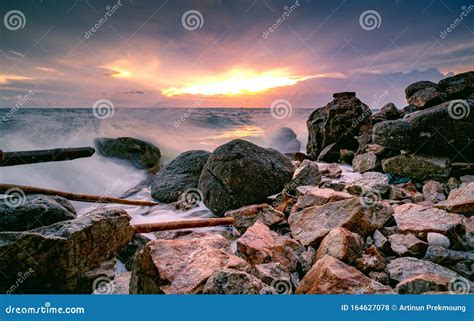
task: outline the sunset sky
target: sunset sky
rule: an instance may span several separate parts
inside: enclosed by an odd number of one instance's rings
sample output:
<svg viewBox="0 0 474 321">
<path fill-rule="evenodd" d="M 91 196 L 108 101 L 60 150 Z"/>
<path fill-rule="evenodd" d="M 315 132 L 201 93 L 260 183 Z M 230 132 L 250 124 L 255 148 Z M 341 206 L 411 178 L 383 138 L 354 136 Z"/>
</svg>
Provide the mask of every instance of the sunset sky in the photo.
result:
<svg viewBox="0 0 474 321">
<path fill-rule="evenodd" d="M 474 69 L 474 6 L 467 1 L 402 0 L 396 1 L 320 1 L 310 0 L 288 1 L 238 0 L 162 1 L 130 0 L 112 1 L 60 0 L 1 0 L 0 8 L 0 108 L 12 108 L 18 100 L 18 95 L 25 95 L 30 89 L 34 93 L 26 104 L 31 107 L 90 107 L 99 99 L 109 99 L 118 107 L 267 107 L 278 98 L 287 100 L 296 108 L 321 107 L 332 99 L 332 92 L 353 91 L 367 104 L 374 107 L 379 100 L 381 104 L 392 101 L 400 108 L 406 105 L 403 89 L 416 80 L 439 80 L 447 75 Z M 21 12 L 25 18 L 20 27 L 7 26 L 7 14 L 13 10 Z M 375 26 L 366 25 L 360 18 L 368 9 L 377 14 Z M 107 22 L 99 22 L 108 14 Z M 455 22 L 462 15 L 463 21 Z M 453 23 L 455 27 L 446 31 Z"/>
</svg>

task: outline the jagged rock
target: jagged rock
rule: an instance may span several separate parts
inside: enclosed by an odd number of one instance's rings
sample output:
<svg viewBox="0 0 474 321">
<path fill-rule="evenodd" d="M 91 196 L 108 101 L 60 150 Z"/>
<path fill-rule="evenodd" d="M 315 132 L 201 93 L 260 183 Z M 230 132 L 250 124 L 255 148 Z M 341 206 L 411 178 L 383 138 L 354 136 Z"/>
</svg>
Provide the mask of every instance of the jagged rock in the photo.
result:
<svg viewBox="0 0 474 321">
<path fill-rule="evenodd" d="M 381 121 L 388 120 L 395 120 L 401 117 L 401 113 L 393 103 L 388 103 L 382 107 L 380 111 L 372 116 L 372 124 L 374 124 Z"/>
<path fill-rule="evenodd" d="M 447 94 L 433 87 L 428 87 L 417 91 L 406 100 L 410 105 L 415 106 L 419 109 L 423 109 L 437 105 L 447 100 Z"/>
<path fill-rule="evenodd" d="M 262 281 L 245 272 L 227 268 L 223 268 L 213 273 L 207 280 L 202 292 L 204 294 L 265 294 L 265 293 L 269 294 L 275 291 L 274 290 L 265 285 Z"/>
<path fill-rule="evenodd" d="M 271 257 L 272 261 L 277 262 L 281 264 L 283 268 L 289 272 L 294 272 L 304 263 L 302 257 L 305 252 L 305 247 L 295 240 L 287 236 L 284 236 L 273 234 L 275 242 L 272 248 Z"/>
<path fill-rule="evenodd" d="M 371 191 L 376 192 L 381 194 L 385 194 L 389 189 L 388 178 L 387 176 L 381 173 L 375 172 L 364 172 L 362 176 L 356 179 L 345 187 L 350 194 L 356 195 L 360 195 L 364 191 Z"/>
<path fill-rule="evenodd" d="M 416 276 L 422 274 L 430 274 L 448 278 L 451 279 L 459 276 L 457 273 L 442 266 L 429 261 L 423 260 L 418 259 L 413 257 L 403 257 L 392 260 L 388 263 L 387 267 L 387 271 L 391 280 L 398 283 L 407 279 L 411 277 Z"/>
<path fill-rule="evenodd" d="M 369 278 L 370 278 L 384 285 L 389 285 L 390 281 L 389 276 L 384 272 L 380 272 L 372 271 L 368 273 Z"/>
<path fill-rule="evenodd" d="M 450 245 L 450 239 L 445 236 L 439 233 L 428 233 L 427 236 L 427 240 L 429 245 L 432 246 L 439 246 L 448 249 Z"/>
<path fill-rule="evenodd" d="M 347 193 L 343 192 L 339 192 L 329 188 L 322 188 L 310 186 L 301 186 L 297 188 L 298 195 L 299 193 L 300 195 L 292 209 L 292 212 L 295 212 L 311 206 L 319 205 L 323 205 L 327 203 L 347 199 L 354 197 Z"/>
<path fill-rule="evenodd" d="M 330 231 L 324 238 L 321 243 L 317 252 L 316 260 L 321 259 L 323 256 L 328 255 L 332 256 L 346 263 L 352 264 L 363 252 L 364 241 L 361 236 L 346 229 L 341 227 L 337 227 Z"/>
<path fill-rule="evenodd" d="M 291 214 L 288 220 L 293 237 L 304 245 L 311 245 L 317 247 L 324 237 L 334 228 L 339 227 L 343 227 L 351 231 L 354 231 L 363 236 L 367 236 L 370 232 L 382 227 L 393 214 L 393 210 L 388 204 L 381 202 L 370 208 L 366 208 L 362 206 L 358 198 L 351 199 L 328 203 L 322 206 L 317 206 L 309 207 L 299 212 Z"/>
<path fill-rule="evenodd" d="M 174 160 L 163 168 L 160 172 L 156 174 L 151 185 L 151 196 L 159 202 L 168 203 L 176 202 L 183 193 L 188 192 L 198 194 L 197 189 L 200 176 L 203 169 L 210 155 L 210 153 L 206 151 L 196 150 L 191 150 L 178 155 Z M 200 196 L 195 197 L 200 198 Z"/>
<path fill-rule="evenodd" d="M 450 177 L 447 182 L 448 191 L 450 192 L 455 189 L 459 188 L 460 184 L 460 181 L 454 177 Z"/>
<path fill-rule="evenodd" d="M 152 144 L 138 139 L 129 137 L 109 138 L 101 137 L 94 140 L 95 145 L 102 156 L 110 158 L 123 160 L 128 162 L 138 169 L 145 169 L 152 173 L 159 171 L 160 166 L 159 164 L 161 156 L 160 150 Z"/>
<path fill-rule="evenodd" d="M 118 254 L 117 256 L 125 265 L 126 269 L 130 271 L 132 269 L 133 261 L 135 256 L 151 239 L 141 234 L 135 234 L 132 239 L 130 243 L 125 246 Z"/>
<path fill-rule="evenodd" d="M 266 198 L 281 191 L 286 183 L 291 180 L 294 169 L 289 159 L 281 153 L 271 149 L 265 149 L 246 141 L 237 139 L 218 147 L 210 156 L 202 172 L 199 182 L 199 189 L 203 192 L 205 205 L 216 215 L 222 216 L 227 210 L 236 209 L 243 206 L 265 202 Z"/>
<path fill-rule="evenodd" d="M 428 88 L 436 88 L 439 86 L 435 83 L 430 81 L 419 81 L 409 85 L 405 90 L 406 97 L 407 99 L 411 97 L 412 95 L 421 90 Z"/>
<path fill-rule="evenodd" d="M 134 232 L 129 223 L 131 218 L 123 209 L 99 209 L 83 215 L 73 220 L 65 221 L 23 232 L 0 232 L 0 271 L 0 290 L 5 293 L 3 286 L 15 284 L 19 273 L 32 270 L 30 274 L 16 291 L 19 293 L 92 293 L 92 285 L 86 273 L 97 268 L 104 261 L 110 259 L 131 240 Z"/>
<path fill-rule="evenodd" d="M 433 180 L 429 180 L 431 181 L 426 182 L 424 186 L 423 187 L 423 193 L 424 199 L 432 203 L 437 203 L 446 199 L 446 197 L 444 193 L 444 188 L 443 184 Z"/>
<path fill-rule="evenodd" d="M 322 162 L 332 163 L 333 162 L 339 162 L 341 158 L 341 149 L 342 151 L 340 144 L 336 143 L 332 143 L 323 148 L 319 154 L 318 158 L 317 156 L 317 161 Z"/>
<path fill-rule="evenodd" d="M 372 125 L 364 125 L 360 127 L 359 134 L 358 134 L 356 138 L 357 138 L 358 147 L 355 153 L 356 156 L 365 152 L 368 146 L 368 145 L 372 143 Z M 375 120 L 373 115 L 371 121 L 373 123 L 377 122 L 377 118 Z"/>
<path fill-rule="evenodd" d="M 251 205 L 245 206 L 235 210 L 227 211 L 224 216 L 229 216 L 233 217 L 235 221 L 233 225 L 240 233 L 245 233 L 246 230 L 256 222 L 258 221 L 270 227 L 275 226 L 281 223 L 286 219 L 285 214 L 273 208 L 269 205 L 264 203 L 265 204 Z"/>
<path fill-rule="evenodd" d="M 0 231 L 24 231 L 53 224 L 57 222 L 76 219 L 76 212 L 72 204 L 67 200 L 57 196 L 35 195 L 28 195 L 23 199 L 18 199 L 19 202 L 6 200 L 0 200 Z"/>
<path fill-rule="evenodd" d="M 310 114 L 307 124 L 309 134 L 307 148 L 307 154 L 313 159 L 317 159 L 323 149 L 336 141 L 341 148 L 352 148 L 356 142 L 354 138 L 358 133 L 361 126 L 370 123 L 371 112 L 368 106 L 355 97 L 355 93 L 337 93 L 333 95 L 334 99 L 324 107 L 317 109 Z"/>
<path fill-rule="evenodd" d="M 342 163 L 351 164 L 353 159 L 355 155 L 354 151 L 347 149 L 341 149 L 339 150 L 340 160 Z M 331 162 L 336 162 L 337 160 L 330 161 L 321 159 L 322 161 Z"/>
<path fill-rule="evenodd" d="M 464 228 L 462 215 L 448 213 L 444 210 L 413 204 L 403 204 L 395 208 L 393 216 L 395 219 L 398 229 L 404 233 L 412 233 L 418 236 L 422 239 L 426 239 L 426 235 L 430 232 L 434 232 L 446 235 L 455 234 L 462 235 Z"/>
<path fill-rule="evenodd" d="M 448 286 L 450 279 L 444 276 L 435 274 L 423 273 L 425 274 L 416 275 L 406 278 L 402 282 L 398 283 L 396 287 L 396 291 L 400 294 L 420 294 L 428 292 L 443 292 L 448 290 Z"/>
<path fill-rule="evenodd" d="M 390 244 L 388 240 L 379 230 L 375 230 L 374 235 L 373 233 L 374 244 L 376 247 L 383 251 L 387 251 L 391 249 Z"/>
<path fill-rule="evenodd" d="M 318 166 L 315 162 L 308 160 L 304 160 L 300 165 L 294 172 L 292 180 L 285 186 L 285 190 L 290 194 L 294 194 L 296 187 L 301 186 L 316 186 L 320 183 L 321 179 L 321 174 Z"/>
<path fill-rule="evenodd" d="M 380 162 L 375 154 L 371 152 L 370 152 L 362 154 L 358 155 L 357 154 L 354 158 L 352 162 L 352 166 L 354 170 L 354 171 L 362 173 L 377 170 L 380 166 Z"/>
<path fill-rule="evenodd" d="M 438 85 L 441 89 L 447 93 L 449 99 L 465 99 L 474 93 L 474 72 L 472 71 L 459 74 L 441 80 Z"/>
<path fill-rule="evenodd" d="M 400 256 L 411 256 L 419 258 L 423 256 L 428 246 L 428 244 L 420 240 L 414 236 L 410 234 L 405 235 L 399 234 L 395 234 L 388 237 L 391 245 L 391 249 Z"/>
<path fill-rule="evenodd" d="M 271 262 L 269 263 L 259 264 L 255 266 L 253 273 L 258 279 L 262 280 L 265 284 L 270 285 L 274 284 L 279 281 L 286 280 L 291 285 L 290 277 L 289 273 L 285 270 L 281 264 L 277 262 Z"/>
<path fill-rule="evenodd" d="M 363 294 L 386 293 L 392 293 L 392 289 L 377 282 L 367 277 L 359 271 L 352 267 L 333 257 L 326 255 L 315 263 L 314 265 L 301 281 L 296 291 L 297 294 Z"/>
<path fill-rule="evenodd" d="M 300 262 L 301 262 L 301 271 L 303 275 L 307 273 L 311 268 L 315 262 L 317 252 L 313 247 L 309 246 L 308 246 L 306 251 L 302 254 Z"/>
<path fill-rule="evenodd" d="M 172 240 L 154 240 L 148 243 L 137 257 L 134 262 L 130 284 L 130 294 L 150 294 L 154 293 L 177 294 L 184 294 L 201 293 L 209 277 L 223 268 L 233 269 L 246 272 L 250 270 L 248 263 L 244 260 L 230 253 L 230 244 L 223 236 L 213 233 L 194 233 Z"/>
<path fill-rule="evenodd" d="M 474 183 L 469 183 L 469 184 L 454 190 L 450 192 L 447 200 L 435 204 L 435 207 L 454 213 L 460 213 L 466 216 L 474 216 Z"/>
<path fill-rule="evenodd" d="M 470 265 L 474 264 L 474 253 L 459 251 L 450 250 L 440 246 L 429 246 L 423 259 L 431 261 L 444 266 L 451 266 L 459 262 L 465 261 L 464 262 Z"/>
<path fill-rule="evenodd" d="M 382 160 L 382 166 L 385 173 L 389 173 L 404 177 L 408 177 L 412 179 L 419 180 L 435 179 L 436 180 L 444 180 L 448 177 L 450 170 L 449 163 L 449 159 L 437 157 L 416 155 L 414 154 L 403 154 Z"/>
<path fill-rule="evenodd" d="M 269 228 L 265 225 L 257 221 L 255 224 L 248 228 L 246 232 L 237 240 L 237 249 L 240 255 L 242 255 L 246 260 L 252 264 L 259 264 L 268 262 L 271 258 L 273 248 L 275 244 L 275 240 L 271 234 Z"/>
<path fill-rule="evenodd" d="M 372 271 L 376 271 L 380 272 L 384 270 L 386 266 L 386 260 L 383 256 L 377 249 L 375 246 L 370 246 L 362 255 L 362 257 L 360 257 L 355 260 L 355 264 L 356 268 L 366 274 L 370 273 Z"/>
<path fill-rule="evenodd" d="M 334 163 L 330 163 L 332 164 L 323 164 L 319 165 L 320 170 L 322 175 L 329 178 L 338 178 L 340 177 L 342 173 L 342 169 L 336 164 Z"/>
<path fill-rule="evenodd" d="M 271 138 L 271 145 L 277 150 L 284 154 L 299 153 L 301 148 L 301 144 L 297 137 L 296 133 L 291 129 L 287 127 L 281 127 Z"/>
</svg>

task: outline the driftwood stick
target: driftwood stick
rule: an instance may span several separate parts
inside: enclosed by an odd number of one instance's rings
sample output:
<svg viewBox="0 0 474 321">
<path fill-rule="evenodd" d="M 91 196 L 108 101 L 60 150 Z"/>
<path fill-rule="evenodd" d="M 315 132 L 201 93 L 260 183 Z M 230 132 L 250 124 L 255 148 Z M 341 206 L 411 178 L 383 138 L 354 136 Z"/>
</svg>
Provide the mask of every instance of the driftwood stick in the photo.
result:
<svg viewBox="0 0 474 321">
<path fill-rule="evenodd" d="M 136 233 L 145 233 L 161 231 L 173 230 L 195 228 L 204 227 L 208 227 L 226 225 L 232 225 L 234 222 L 234 218 L 230 217 L 223 218 L 214 218 L 202 219 L 190 220 L 176 221 L 153 223 L 147 223 L 132 225 Z"/>
<path fill-rule="evenodd" d="M 53 195 L 60 196 L 70 200 L 77 201 L 85 202 L 108 203 L 113 203 L 129 205 L 148 206 L 153 206 L 158 205 L 158 203 L 149 201 L 135 200 L 124 199 L 106 196 L 102 195 L 80 194 L 55 190 L 48 189 L 29 186 L 20 185 L 12 184 L 6 184 L 0 183 L 0 193 L 5 193 L 11 189 L 18 189 L 22 191 L 26 194 L 32 194 Z"/>
<path fill-rule="evenodd" d="M 23 151 L 11 152 L 0 152 L 0 166 L 11 166 L 28 164 L 37 163 L 59 161 L 71 160 L 79 158 L 89 157 L 93 155 L 95 151 L 94 148 L 88 147 L 80 147 L 76 148 L 61 148 L 46 150 Z"/>
</svg>

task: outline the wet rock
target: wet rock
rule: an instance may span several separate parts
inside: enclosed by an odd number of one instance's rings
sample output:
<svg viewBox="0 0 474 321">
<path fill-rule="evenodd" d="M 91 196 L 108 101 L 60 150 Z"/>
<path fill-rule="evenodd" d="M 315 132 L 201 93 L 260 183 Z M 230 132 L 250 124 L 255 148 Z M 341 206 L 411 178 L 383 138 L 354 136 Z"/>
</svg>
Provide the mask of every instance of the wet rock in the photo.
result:
<svg viewBox="0 0 474 321">
<path fill-rule="evenodd" d="M 362 154 L 355 156 L 352 162 L 352 166 L 354 170 L 354 171 L 362 173 L 377 170 L 380 166 L 380 162 L 375 154 L 371 152 Z"/>
<path fill-rule="evenodd" d="M 199 182 L 199 189 L 203 192 L 205 205 L 216 215 L 222 216 L 224 212 L 247 205 L 263 203 L 268 196 L 279 193 L 292 177 L 294 169 L 289 159 L 281 153 L 271 149 L 265 149 L 244 140 L 234 140 L 219 147 L 212 153 L 203 170 Z"/>
<path fill-rule="evenodd" d="M 57 222 L 76 219 L 76 212 L 72 204 L 67 200 L 57 196 L 35 195 L 28 195 L 23 199 L 17 199 L 21 202 L 10 200 L 0 200 L 0 231 L 24 231 L 39 227 L 53 224 Z"/>
<path fill-rule="evenodd" d="M 358 133 L 361 126 L 370 124 L 371 113 L 370 108 L 355 97 L 355 93 L 336 93 L 333 100 L 324 107 L 315 110 L 309 117 L 307 124 L 309 134 L 307 148 L 307 154 L 313 159 L 317 159 L 323 149 L 333 143 L 338 142 L 341 148 L 352 148 L 356 142 L 354 138 Z"/>
<path fill-rule="evenodd" d="M 396 253 L 400 256 L 411 256 L 420 258 L 424 255 L 427 248 L 428 244 L 420 240 L 414 236 L 410 234 L 404 235 L 400 234 L 390 235 L 389 239 L 391 246 L 392 251 Z"/>
<path fill-rule="evenodd" d="M 134 233 L 129 223 L 131 218 L 126 212 L 120 209 L 98 209 L 72 220 L 65 221 L 23 232 L 0 232 L 0 268 L 2 272 L 0 276 L 0 290 L 6 292 L 1 286 L 15 284 L 19 274 L 31 270 L 33 271 L 17 290 L 20 293 L 92 293 L 91 279 L 86 277 L 87 272 L 98 268 L 102 262 L 112 258 L 131 240 Z"/>
<path fill-rule="evenodd" d="M 316 186 L 320 183 L 321 179 L 321 174 L 318 166 L 315 162 L 308 160 L 304 160 L 300 165 L 294 172 L 292 180 L 285 186 L 285 190 L 290 194 L 294 194 L 296 187 L 301 186 Z"/>
<path fill-rule="evenodd" d="M 407 99 L 407 101 L 410 105 L 415 106 L 419 109 L 423 109 L 437 105 L 447 100 L 447 96 L 446 93 L 441 91 L 436 88 L 432 87 L 427 87 L 416 92 Z"/>
<path fill-rule="evenodd" d="M 182 194 L 186 192 L 198 194 L 197 189 L 200 176 L 203 169 L 210 155 L 208 151 L 192 150 L 183 153 L 179 155 L 170 163 L 166 166 L 157 174 L 155 176 L 151 185 L 151 196 L 158 201 L 165 203 L 169 203 L 176 202 Z"/>
<path fill-rule="evenodd" d="M 317 156 L 317 161 L 330 163 L 335 162 L 339 162 L 341 158 L 341 145 L 338 143 L 332 143 L 323 148 L 319 154 L 318 158 Z M 352 156 L 350 157 L 353 157 L 353 152 L 351 150 Z"/>
<path fill-rule="evenodd" d="M 418 259 L 413 257 L 403 257 L 392 260 L 388 263 L 387 268 L 388 273 L 391 280 L 398 283 L 407 279 L 411 277 L 416 276 L 422 274 L 430 274 L 447 278 L 451 279 L 459 276 L 457 273 L 442 266 L 429 261 L 423 260 Z"/>
<path fill-rule="evenodd" d="M 267 286 L 260 280 L 245 272 L 232 269 L 224 268 L 213 273 L 207 280 L 202 292 L 204 294 L 263 294 L 267 293 L 268 294 L 273 292 L 273 290 Z"/>
<path fill-rule="evenodd" d="M 392 121 L 386 121 L 375 124 L 373 128 L 373 134 L 372 141 L 377 144 L 391 149 L 398 150 L 409 150 L 412 146 L 411 142 L 413 133 L 410 124 L 403 120 L 394 120 Z"/>
<path fill-rule="evenodd" d="M 361 257 L 360 257 L 355 260 L 355 264 L 356 268 L 366 274 L 370 273 L 372 271 L 376 271 L 380 272 L 384 270 L 386 266 L 386 260 L 383 256 L 377 249 L 375 246 L 371 246 L 363 253 Z"/>
<path fill-rule="evenodd" d="M 464 262 L 470 265 L 474 264 L 474 253 L 459 251 L 450 250 L 440 246 L 429 246 L 424 257 L 425 260 L 428 260 L 444 266 L 451 266 L 459 262 Z"/>
<path fill-rule="evenodd" d="M 426 239 L 426 235 L 431 232 L 439 233 L 444 235 L 457 234 L 462 234 L 463 230 L 464 230 L 462 216 L 456 214 L 448 213 L 446 211 L 434 208 L 413 204 L 403 204 L 394 209 L 395 212 L 393 216 L 395 219 L 398 229 L 404 233 L 412 233 L 418 236 L 422 239 Z"/>
<path fill-rule="evenodd" d="M 395 120 L 401 117 L 401 113 L 393 103 L 388 103 L 382 107 L 380 111 L 372 116 L 372 121 L 373 125 L 374 123 L 386 120 Z"/>
<path fill-rule="evenodd" d="M 245 233 L 237 240 L 237 249 L 239 254 L 243 257 L 249 262 L 254 265 L 268 262 L 271 258 L 273 248 L 275 244 L 275 240 L 271 234 L 269 228 L 265 225 L 257 221 L 253 226 L 249 227 Z"/>
<path fill-rule="evenodd" d="M 193 233 L 173 240 L 154 240 L 148 243 L 135 260 L 130 283 L 130 294 L 150 294 L 154 293 L 177 294 L 184 294 L 201 293 L 209 277 L 223 268 L 227 268 L 247 272 L 251 269 L 246 261 L 230 253 L 230 244 L 223 236 L 213 233 Z"/>
<path fill-rule="evenodd" d="M 298 211 L 308 207 L 317 205 L 319 206 L 331 202 L 352 198 L 353 196 L 347 193 L 343 192 L 339 192 L 329 188 L 322 188 L 310 186 L 301 186 L 297 188 L 298 195 L 300 194 L 297 201 L 293 207 L 292 212 Z"/>
<path fill-rule="evenodd" d="M 381 173 L 375 172 L 364 172 L 362 176 L 356 179 L 345 187 L 350 194 L 356 195 L 360 195 L 364 191 L 373 191 L 381 194 L 385 194 L 389 189 L 388 180 L 387 176 Z"/>
<path fill-rule="evenodd" d="M 94 139 L 94 143 L 100 154 L 105 157 L 127 161 L 137 168 L 147 170 L 151 173 L 155 173 L 159 170 L 160 166 L 159 164 L 161 156 L 160 150 L 152 144 L 138 139 L 129 137 L 109 138 L 102 137 Z"/>
<path fill-rule="evenodd" d="M 339 227 L 330 231 L 322 241 L 317 252 L 316 260 L 321 259 L 323 256 L 328 255 L 332 256 L 346 263 L 352 264 L 363 252 L 364 241 L 361 236 L 346 229 L 341 227 Z"/>
<path fill-rule="evenodd" d="M 270 285 L 274 284 L 281 280 L 286 280 L 291 285 L 290 277 L 289 273 L 285 270 L 281 264 L 277 262 L 271 262 L 269 263 L 259 264 L 255 266 L 253 273 L 258 279 L 262 280 L 265 284 Z"/>
<path fill-rule="evenodd" d="M 330 163 L 332 164 L 325 164 L 319 165 L 320 170 L 322 175 L 329 178 L 338 178 L 340 177 L 342 173 L 342 169 L 336 164 L 334 163 Z"/>
<path fill-rule="evenodd" d="M 281 223 L 286 219 L 284 214 L 280 211 L 276 210 L 269 205 L 264 203 L 264 204 L 253 205 L 245 206 L 236 210 L 227 211 L 224 216 L 230 216 L 234 218 L 235 222 L 233 225 L 240 233 L 245 233 L 246 230 L 256 222 L 258 221 L 270 227 L 275 226 Z"/>
<path fill-rule="evenodd" d="M 449 161 L 447 158 L 434 157 L 430 156 L 424 156 L 412 154 L 403 154 L 382 160 L 382 166 L 385 173 L 389 173 L 421 181 L 430 179 L 441 180 L 446 180 L 450 172 Z"/>
<path fill-rule="evenodd" d="M 466 216 L 474 216 L 474 183 L 469 183 L 469 184 L 454 190 L 450 192 L 447 200 L 435 204 L 435 207 L 445 210 L 452 213 L 460 213 Z"/>
<path fill-rule="evenodd" d="M 439 246 L 448 249 L 450 245 L 450 239 L 445 236 L 441 234 L 437 233 L 428 233 L 427 236 L 427 240 L 429 245 L 432 246 Z"/>
<path fill-rule="evenodd" d="M 281 127 L 271 138 L 271 142 L 272 146 L 279 151 L 284 154 L 291 153 L 296 153 L 300 152 L 301 144 L 297 137 L 296 133 L 291 129 L 287 127 Z"/>
<path fill-rule="evenodd" d="M 436 88 L 439 86 L 435 83 L 430 81 L 419 81 L 409 85 L 405 90 L 406 97 L 407 99 L 411 97 L 412 95 L 421 90 L 428 88 Z"/>
<path fill-rule="evenodd" d="M 376 229 L 380 228 L 386 223 L 393 213 L 393 211 L 389 205 L 382 202 L 371 208 L 364 208 L 361 204 L 358 198 L 351 199 L 328 203 L 322 206 L 317 206 L 309 207 L 299 212 L 291 214 L 288 220 L 291 232 L 293 237 L 304 245 L 309 245 L 317 247 L 326 235 L 333 229 L 337 227 L 343 227 L 351 231 L 356 232 L 362 236 L 366 236 Z"/>
<path fill-rule="evenodd" d="M 117 256 L 120 260 L 120 261 L 124 263 L 127 270 L 129 271 L 132 269 L 133 261 L 135 256 L 151 239 L 141 234 L 135 234 L 132 239 L 130 243 L 129 243 L 119 252 Z"/>
<path fill-rule="evenodd" d="M 474 71 L 468 71 L 470 72 L 461 73 L 454 76 L 443 79 L 438 84 L 440 88 L 448 94 L 449 99 L 465 99 L 469 97 L 474 91 Z"/>
<path fill-rule="evenodd" d="M 446 197 L 444 193 L 444 188 L 443 184 L 433 180 L 429 180 L 431 181 L 426 182 L 424 186 L 423 187 L 423 193 L 424 199 L 432 203 L 437 203 L 446 199 Z"/>
<path fill-rule="evenodd" d="M 377 282 L 367 277 L 359 271 L 354 268 L 331 256 L 327 255 L 317 261 L 308 273 L 301 281 L 296 291 L 297 294 L 363 294 L 386 293 L 392 293 L 392 289 Z"/>
<path fill-rule="evenodd" d="M 420 294 L 428 292 L 443 292 L 448 290 L 448 286 L 450 279 L 444 276 L 440 275 L 424 273 L 425 274 L 416 275 L 406 278 L 402 282 L 398 283 L 396 287 L 396 291 L 400 294 Z"/>
</svg>

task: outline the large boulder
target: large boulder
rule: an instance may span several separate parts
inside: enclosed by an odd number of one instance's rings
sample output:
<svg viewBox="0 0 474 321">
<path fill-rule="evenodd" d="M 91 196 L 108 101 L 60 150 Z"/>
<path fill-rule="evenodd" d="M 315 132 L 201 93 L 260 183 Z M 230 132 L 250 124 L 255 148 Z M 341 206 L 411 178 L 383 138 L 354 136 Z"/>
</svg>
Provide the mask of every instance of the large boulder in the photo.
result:
<svg viewBox="0 0 474 321">
<path fill-rule="evenodd" d="M 110 138 L 101 137 L 94 140 L 95 145 L 101 155 L 110 158 L 123 160 L 131 163 L 135 168 L 148 170 L 151 173 L 155 173 L 159 171 L 161 154 L 160 150 L 152 144 L 135 138 L 128 137 Z"/>
<path fill-rule="evenodd" d="M 4 199 L 0 201 L 0 232 L 5 231 L 24 231 L 39 227 L 53 224 L 57 222 L 69 220 L 76 218 L 76 212 L 72 204 L 66 199 L 57 196 L 35 195 L 29 195 L 24 198 L 18 199 L 20 201 L 17 205 Z"/>
<path fill-rule="evenodd" d="M 447 93 L 449 99 L 465 99 L 474 93 L 474 71 L 470 71 L 464 73 L 458 74 L 454 76 L 443 79 L 438 83 L 439 88 Z"/>
<path fill-rule="evenodd" d="M 308 119 L 307 124 L 309 134 L 307 148 L 307 154 L 313 159 L 317 159 L 322 150 L 327 146 L 338 141 L 338 147 L 342 148 L 357 149 L 357 142 L 353 137 L 358 135 L 361 126 L 371 124 L 371 112 L 368 106 L 361 102 L 356 96 L 354 92 L 347 92 L 333 94 L 334 100 L 325 106 L 312 112 Z"/>
<path fill-rule="evenodd" d="M 409 85 L 405 90 L 405 94 L 407 99 L 409 99 L 412 95 L 421 90 L 428 88 L 438 88 L 438 86 L 436 83 L 429 81 L 419 81 Z"/>
<path fill-rule="evenodd" d="M 199 189 L 203 192 L 205 205 L 216 215 L 222 216 L 228 210 L 236 209 L 243 206 L 265 202 L 267 197 L 280 192 L 291 179 L 293 174 L 294 168 L 291 162 L 287 157 L 275 150 L 263 148 L 244 140 L 237 139 L 218 147 L 210 156 L 201 174 L 199 182 Z"/>
<path fill-rule="evenodd" d="M 423 274 L 427 274 L 436 275 L 441 277 L 445 277 L 451 279 L 458 277 L 459 275 L 455 272 L 437 264 L 432 262 L 419 259 L 412 257 L 404 257 L 391 260 L 387 266 L 387 271 L 391 280 L 396 283 L 403 281 L 411 277 Z"/>
<path fill-rule="evenodd" d="M 158 173 L 155 176 L 151 186 L 151 196 L 160 202 L 169 203 L 177 201 L 182 194 L 188 191 L 197 189 L 200 176 L 203 169 L 210 155 L 210 152 L 199 150 L 191 150 L 183 153 L 179 155 L 169 164 Z"/>
<path fill-rule="evenodd" d="M 265 225 L 259 222 L 257 222 L 249 228 L 247 230 L 237 241 L 237 247 L 238 253 L 248 261 L 254 265 L 269 262 L 271 258 L 273 248 L 275 244 L 274 238 L 270 232 L 269 228 Z"/>
<path fill-rule="evenodd" d="M 433 87 L 427 87 L 416 92 L 406 100 L 410 105 L 415 106 L 419 109 L 423 109 L 431 107 L 446 101 L 447 97 L 446 93 L 443 92 Z"/>
<path fill-rule="evenodd" d="M 382 167 L 385 173 L 389 173 L 404 177 L 408 177 L 412 179 L 422 181 L 431 179 L 440 180 L 446 180 L 451 170 L 449 159 L 443 157 L 425 156 L 413 154 L 403 154 L 382 160 Z"/>
<path fill-rule="evenodd" d="M 330 255 L 344 262 L 351 264 L 363 253 L 364 241 L 361 236 L 346 229 L 341 227 L 339 227 L 330 231 L 326 237 L 322 241 L 318 249 L 316 259 L 320 259 L 325 255 Z"/>
<path fill-rule="evenodd" d="M 131 218 L 123 209 L 98 209 L 72 220 L 59 222 L 48 226 L 22 232 L 0 232 L 0 275 L 0 291 L 6 292 L 5 286 L 10 286 L 18 283 L 18 275 L 31 270 L 29 275 L 15 291 L 19 293 L 93 293 L 92 280 L 87 276 L 89 272 L 99 267 L 101 263 L 114 257 L 132 238 L 134 232 L 129 222 Z"/>
</svg>

